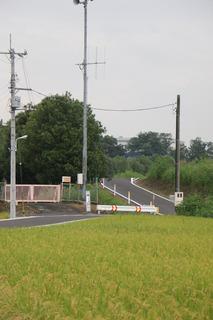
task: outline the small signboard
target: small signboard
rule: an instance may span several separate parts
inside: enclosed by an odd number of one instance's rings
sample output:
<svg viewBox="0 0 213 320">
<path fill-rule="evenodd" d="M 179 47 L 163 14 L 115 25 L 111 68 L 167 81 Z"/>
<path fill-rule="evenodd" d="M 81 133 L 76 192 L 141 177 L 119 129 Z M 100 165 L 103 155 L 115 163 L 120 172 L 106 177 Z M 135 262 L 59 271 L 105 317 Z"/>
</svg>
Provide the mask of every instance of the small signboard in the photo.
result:
<svg viewBox="0 0 213 320">
<path fill-rule="evenodd" d="M 12 106 L 16 109 L 20 108 L 21 104 L 21 97 L 15 96 L 14 99 L 14 106 Z"/>
<path fill-rule="evenodd" d="M 62 183 L 71 183 L 71 177 L 69 176 L 62 176 Z"/>
<path fill-rule="evenodd" d="M 79 185 L 83 185 L 83 174 L 82 173 L 78 173 L 77 176 L 77 184 Z"/>
<path fill-rule="evenodd" d="M 175 192 L 174 201 L 175 199 L 175 206 L 177 206 L 183 202 L 183 192 Z"/>
</svg>

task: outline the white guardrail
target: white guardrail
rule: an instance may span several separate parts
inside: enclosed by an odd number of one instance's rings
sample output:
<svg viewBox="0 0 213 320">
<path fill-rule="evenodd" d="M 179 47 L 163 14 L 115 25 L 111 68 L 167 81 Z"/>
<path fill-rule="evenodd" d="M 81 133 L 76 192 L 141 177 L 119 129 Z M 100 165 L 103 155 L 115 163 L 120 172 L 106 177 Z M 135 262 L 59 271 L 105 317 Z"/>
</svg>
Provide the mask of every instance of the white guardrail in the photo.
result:
<svg viewBox="0 0 213 320">
<path fill-rule="evenodd" d="M 116 212 L 135 212 L 139 214 L 142 213 L 148 213 L 156 215 L 161 215 L 159 212 L 159 208 L 153 205 L 142 205 L 139 203 L 129 198 L 118 192 L 117 192 L 116 188 L 112 189 L 109 187 L 105 185 L 105 180 L 104 177 L 101 183 L 102 187 L 105 188 L 111 192 L 115 195 L 117 195 L 127 200 L 129 204 L 130 203 L 134 203 L 136 205 L 134 206 L 129 206 L 131 205 L 125 206 L 118 206 L 113 204 L 111 205 L 97 205 L 97 207 L 96 209 L 99 214 L 101 211 Z"/>
<path fill-rule="evenodd" d="M 159 208 L 154 206 L 143 205 L 139 206 L 132 206 L 108 205 L 97 205 L 96 209 L 99 215 L 101 211 L 106 211 L 114 213 L 117 212 L 136 212 L 137 214 L 144 213 L 150 213 L 156 215 L 160 214 L 159 213 Z"/>
</svg>

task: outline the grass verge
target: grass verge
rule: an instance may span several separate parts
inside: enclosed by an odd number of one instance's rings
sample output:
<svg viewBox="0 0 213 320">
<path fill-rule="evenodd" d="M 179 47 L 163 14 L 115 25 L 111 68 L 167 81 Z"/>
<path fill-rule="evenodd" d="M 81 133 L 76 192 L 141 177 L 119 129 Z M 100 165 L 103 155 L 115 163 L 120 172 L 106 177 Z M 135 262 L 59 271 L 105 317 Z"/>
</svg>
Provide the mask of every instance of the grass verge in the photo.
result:
<svg viewBox="0 0 213 320">
<path fill-rule="evenodd" d="M 1 211 L 0 214 L 0 219 L 8 219 L 9 217 L 9 213 L 6 211 Z"/>
<path fill-rule="evenodd" d="M 117 205 L 127 205 L 127 200 L 125 200 L 118 196 L 113 196 L 113 194 L 109 191 L 105 189 L 101 188 L 99 190 L 99 204 L 112 205 L 112 204 Z"/>
<path fill-rule="evenodd" d="M 114 178 L 122 178 L 126 179 L 135 178 L 144 179 L 144 175 L 141 174 L 137 172 L 130 170 L 128 170 L 124 172 L 121 172 L 115 175 Z"/>
<path fill-rule="evenodd" d="M 213 253 L 212 249 L 213 237 L 213 221 L 201 218 L 180 217 L 123 216 L 119 215 L 56 227 L 46 228 L 0 230 L 0 254 L 1 258 L 0 271 L 0 319 L 15 320 L 71 320 L 75 319 L 92 320 L 110 319 L 151 320 L 168 320 L 213 319 L 213 313 Z"/>
</svg>

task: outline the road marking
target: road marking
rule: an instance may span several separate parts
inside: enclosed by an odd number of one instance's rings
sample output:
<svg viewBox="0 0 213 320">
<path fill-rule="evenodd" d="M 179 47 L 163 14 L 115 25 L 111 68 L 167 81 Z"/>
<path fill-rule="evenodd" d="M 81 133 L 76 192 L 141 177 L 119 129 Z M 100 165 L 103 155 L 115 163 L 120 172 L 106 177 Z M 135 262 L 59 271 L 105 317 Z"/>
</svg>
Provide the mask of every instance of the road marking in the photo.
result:
<svg viewBox="0 0 213 320">
<path fill-rule="evenodd" d="M 61 214 L 53 215 L 55 214 L 50 215 L 52 214 L 48 215 L 32 216 L 20 217 L 12 218 L 4 219 L 0 219 L 0 222 L 11 221 L 21 220 L 30 219 L 37 218 L 50 217 L 48 218 L 55 217 L 63 217 L 72 216 L 68 214 L 59 215 Z M 73 216 L 77 217 L 75 216 L 79 217 L 82 215 L 78 214 Z"/>
<path fill-rule="evenodd" d="M 83 219 L 75 220 L 67 221 L 56 223 L 51 224 L 41 225 L 26 227 L 24 227 L 28 229 L 37 228 L 49 227 L 53 226 L 62 225 L 70 223 L 78 222 L 83 221 L 87 221 L 92 219 L 90 218 L 85 218 L 87 219 Z M 93 218 L 93 219 L 97 219 L 100 217 L 95 217 L 97 218 Z"/>
</svg>

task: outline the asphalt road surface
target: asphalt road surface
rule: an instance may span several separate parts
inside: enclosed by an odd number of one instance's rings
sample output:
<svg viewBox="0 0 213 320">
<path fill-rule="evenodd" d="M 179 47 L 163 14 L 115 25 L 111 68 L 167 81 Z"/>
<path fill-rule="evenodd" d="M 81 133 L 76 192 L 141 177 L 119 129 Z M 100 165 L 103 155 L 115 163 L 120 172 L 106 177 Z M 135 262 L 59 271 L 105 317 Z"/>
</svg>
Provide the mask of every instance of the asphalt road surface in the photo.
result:
<svg viewBox="0 0 213 320">
<path fill-rule="evenodd" d="M 32 216 L 24 217 L 19 217 L 15 219 L 0 220 L 0 228 L 4 228 L 27 227 L 34 227 L 52 225 L 57 224 L 68 223 L 73 221 L 84 220 L 100 217 L 96 214 L 82 214 L 78 208 L 74 208 L 68 203 L 45 203 L 39 204 L 32 204 L 31 206 L 32 212 Z"/>
<path fill-rule="evenodd" d="M 81 220 L 90 219 L 96 217 L 97 219 L 97 215 L 92 214 L 78 215 L 73 215 L 67 214 L 69 215 L 52 215 L 31 217 L 17 218 L 16 219 L 0 221 L 0 228 L 5 228 L 30 227 L 34 227 L 51 225 L 58 224 L 66 223 L 74 221 Z"/>
<path fill-rule="evenodd" d="M 113 179 L 111 180 L 105 180 L 105 185 L 113 189 L 115 184 L 116 186 L 116 191 L 121 194 L 127 197 L 128 195 L 128 191 L 130 191 L 131 195 L 131 199 L 142 205 L 149 205 L 152 200 L 153 202 L 153 194 L 152 192 L 148 192 L 137 187 L 131 184 L 131 181 L 126 179 Z M 175 209 L 174 205 L 170 200 L 160 196 L 154 195 L 154 205 L 160 208 L 160 213 L 167 214 L 173 214 L 175 213 Z"/>
</svg>

